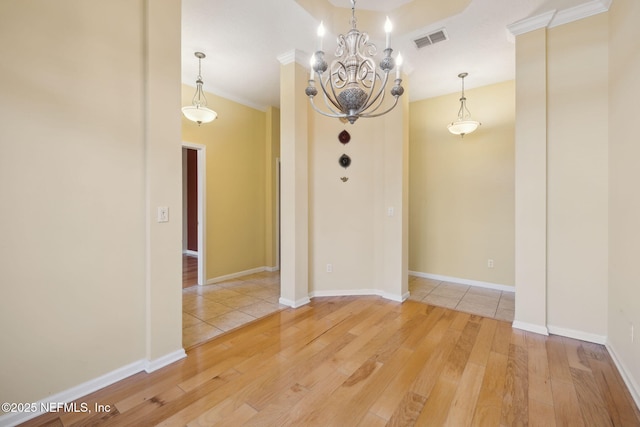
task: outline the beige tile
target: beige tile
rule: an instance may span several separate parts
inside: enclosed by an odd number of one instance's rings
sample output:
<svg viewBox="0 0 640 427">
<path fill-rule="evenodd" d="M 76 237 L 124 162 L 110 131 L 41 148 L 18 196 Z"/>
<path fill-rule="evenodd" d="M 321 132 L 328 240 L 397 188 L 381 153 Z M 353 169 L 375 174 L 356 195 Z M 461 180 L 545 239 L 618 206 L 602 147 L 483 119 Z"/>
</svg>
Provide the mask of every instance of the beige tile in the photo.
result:
<svg viewBox="0 0 640 427">
<path fill-rule="evenodd" d="M 244 324 L 252 321 L 257 318 L 248 314 L 237 311 L 232 311 L 223 315 L 207 320 L 207 323 L 220 329 L 224 331 L 228 331 Z"/>
<path fill-rule="evenodd" d="M 225 281 L 217 283 L 216 284 L 218 287 L 223 288 L 231 288 L 233 287 L 244 283 L 244 281 L 238 278 L 239 279 L 232 279 Z"/>
<path fill-rule="evenodd" d="M 502 309 L 504 308 L 498 308 L 495 315 L 495 318 L 500 320 L 504 320 L 509 322 L 513 322 L 514 316 L 514 310 Z"/>
<path fill-rule="evenodd" d="M 493 289 L 479 287 L 475 286 L 471 286 L 468 291 L 468 294 L 487 296 L 493 297 L 497 299 L 499 299 L 501 295 L 501 291 Z"/>
<path fill-rule="evenodd" d="M 275 312 L 282 310 L 278 304 L 274 304 L 264 301 L 259 301 L 259 302 L 240 308 L 241 312 L 248 314 L 257 318 L 263 317 Z"/>
<path fill-rule="evenodd" d="M 251 296 L 247 295 L 240 295 L 238 296 L 232 297 L 221 300 L 220 299 L 220 303 L 225 305 L 234 309 L 239 309 L 256 303 L 262 301 L 258 298 L 255 298 Z"/>
<path fill-rule="evenodd" d="M 453 284 L 447 282 L 443 282 L 432 291 L 430 295 L 447 297 L 450 298 L 460 298 L 468 291 L 469 287 L 468 285 Z"/>
<path fill-rule="evenodd" d="M 183 291 L 183 296 L 185 293 L 189 293 L 197 295 L 204 295 L 210 292 L 211 292 L 222 289 L 217 285 L 214 284 L 210 285 L 206 285 L 198 286 L 200 285 L 193 286 L 188 288 Z"/>
<path fill-rule="evenodd" d="M 191 311 L 185 310 L 185 311 L 194 316 L 200 319 L 205 320 L 233 311 L 233 308 L 227 306 L 214 301 L 210 301 L 206 300 L 206 304 L 202 305 Z"/>
<path fill-rule="evenodd" d="M 515 310 L 515 300 L 505 299 L 504 296 L 500 299 L 498 307 L 500 309 L 511 310 L 511 311 Z"/>
<path fill-rule="evenodd" d="M 438 287 L 438 283 L 414 283 L 409 285 L 409 290 L 412 291 L 421 292 L 425 294 L 429 293 Z"/>
<path fill-rule="evenodd" d="M 200 295 L 196 295 L 192 297 L 185 298 L 184 294 L 182 303 L 183 311 L 190 313 L 193 313 L 205 307 L 209 301 Z"/>
<path fill-rule="evenodd" d="M 476 294 L 472 294 L 468 292 L 462 297 L 461 301 L 467 304 L 471 304 L 485 307 L 491 309 L 495 311 L 498 306 L 499 300 L 499 296 L 491 296 Z"/>
<path fill-rule="evenodd" d="M 264 289 L 264 285 L 258 283 L 250 282 L 241 282 L 243 283 L 227 288 L 239 293 L 252 295 L 255 291 L 256 292 L 260 291 Z"/>
<path fill-rule="evenodd" d="M 515 292 L 509 292 L 503 291 L 501 295 L 501 299 L 515 301 Z"/>
<path fill-rule="evenodd" d="M 184 328 L 195 325 L 201 323 L 203 323 L 203 320 L 199 319 L 196 317 L 185 312 L 183 312 L 182 321 L 183 328 Z"/>
<path fill-rule="evenodd" d="M 203 322 L 201 323 L 184 328 L 183 329 L 183 347 L 189 347 L 204 342 L 224 332 L 222 330 L 211 325 Z"/>
<path fill-rule="evenodd" d="M 432 293 L 425 297 L 425 298 L 421 301 L 432 305 L 454 309 L 459 302 L 459 298 L 455 298 L 444 296 L 439 295 L 435 295 Z"/>
<path fill-rule="evenodd" d="M 455 308 L 455 310 L 461 311 L 486 317 L 494 317 L 496 312 L 496 307 L 492 308 L 481 304 L 477 304 L 461 301 Z"/>
<path fill-rule="evenodd" d="M 263 298 L 264 301 L 269 302 L 273 304 L 279 304 L 280 306 L 279 301 L 280 297 L 279 292 L 277 296 L 275 296 L 267 298 Z"/>
<path fill-rule="evenodd" d="M 208 299 L 216 301 L 221 301 L 225 299 L 241 296 L 244 294 L 232 290 L 229 288 L 222 288 L 214 292 L 208 293 L 204 296 Z"/>
<path fill-rule="evenodd" d="M 267 299 L 275 296 L 279 297 L 280 293 L 280 289 L 274 289 L 266 288 L 261 290 L 252 292 L 250 295 L 256 298 L 265 299 Z"/>
<path fill-rule="evenodd" d="M 412 291 L 411 290 L 409 296 L 407 299 L 409 300 L 423 302 L 423 301 L 428 294 L 429 293 L 423 293 Z"/>
</svg>

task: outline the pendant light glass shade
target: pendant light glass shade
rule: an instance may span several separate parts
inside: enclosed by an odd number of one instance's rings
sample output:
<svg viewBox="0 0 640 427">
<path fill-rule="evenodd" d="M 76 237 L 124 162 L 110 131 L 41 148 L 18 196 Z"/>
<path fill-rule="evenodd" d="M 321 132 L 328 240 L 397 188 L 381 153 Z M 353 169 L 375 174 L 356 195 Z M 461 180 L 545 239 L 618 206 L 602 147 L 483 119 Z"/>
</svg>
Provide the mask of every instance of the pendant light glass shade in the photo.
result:
<svg viewBox="0 0 640 427">
<path fill-rule="evenodd" d="M 182 112 L 186 118 L 190 120 L 199 124 L 205 123 L 209 123 L 217 118 L 217 113 L 210 109 L 205 106 L 191 105 L 193 106 L 186 106 L 182 108 Z"/>
<path fill-rule="evenodd" d="M 464 78 L 468 76 L 468 73 L 462 73 L 457 76 L 462 79 L 462 94 L 460 99 L 461 105 L 458 114 L 458 118 L 447 126 L 450 133 L 464 137 L 464 135 L 475 131 L 481 123 L 471 119 L 471 115 L 466 106 L 466 98 L 464 94 Z"/>
<path fill-rule="evenodd" d="M 476 121 L 470 120 L 457 120 L 448 125 L 448 129 L 452 134 L 464 136 L 466 134 L 471 133 L 476 130 L 480 123 Z"/>
<path fill-rule="evenodd" d="M 198 58 L 199 64 L 199 70 L 196 82 L 196 92 L 192 101 L 192 105 L 183 107 L 182 112 L 186 118 L 201 125 L 203 123 L 209 123 L 217 118 L 217 113 L 207 107 L 207 101 L 202 88 L 203 82 L 201 75 L 201 60 L 207 56 L 203 53 L 199 52 L 195 52 L 194 55 Z"/>
</svg>

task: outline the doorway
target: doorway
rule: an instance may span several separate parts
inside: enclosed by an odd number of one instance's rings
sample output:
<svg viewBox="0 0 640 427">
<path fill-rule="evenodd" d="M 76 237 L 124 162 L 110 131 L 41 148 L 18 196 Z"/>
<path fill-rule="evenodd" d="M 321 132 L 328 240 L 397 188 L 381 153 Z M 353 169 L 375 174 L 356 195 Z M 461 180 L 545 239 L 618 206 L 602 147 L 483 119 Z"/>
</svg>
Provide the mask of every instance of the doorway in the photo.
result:
<svg viewBox="0 0 640 427">
<path fill-rule="evenodd" d="M 183 288 L 195 285 L 204 285 L 206 280 L 205 269 L 205 238 L 206 164 L 206 145 L 182 142 L 182 152 L 183 228 Z"/>
</svg>

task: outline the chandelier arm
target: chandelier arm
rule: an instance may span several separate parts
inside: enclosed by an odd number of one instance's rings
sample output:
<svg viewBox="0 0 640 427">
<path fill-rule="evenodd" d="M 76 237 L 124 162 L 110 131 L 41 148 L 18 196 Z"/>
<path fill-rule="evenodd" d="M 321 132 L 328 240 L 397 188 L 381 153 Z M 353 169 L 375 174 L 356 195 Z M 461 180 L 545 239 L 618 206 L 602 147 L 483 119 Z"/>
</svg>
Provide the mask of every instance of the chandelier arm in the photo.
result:
<svg viewBox="0 0 640 427">
<path fill-rule="evenodd" d="M 340 110 L 340 106 L 337 102 L 337 97 L 335 97 L 335 90 L 332 85 L 330 80 L 331 78 L 331 73 L 330 73 L 327 78 L 333 94 L 334 94 L 335 99 L 332 99 L 329 95 L 326 88 L 325 83 L 323 80 L 322 75 L 319 76 L 320 85 L 325 99 L 325 103 L 327 103 L 327 105 L 332 111 L 332 109 L 327 102 L 327 100 L 331 102 L 338 110 Z"/>
<path fill-rule="evenodd" d="M 389 112 L 393 109 L 394 109 L 398 102 L 399 98 L 399 96 L 394 96 L 394 101 L 392 105 L 386 110 L 382 112 L 376 114 L 372 114 L 368 113 L 361 114 L 361 117 L 368 118 L 372 118 L 381 116 L 388 113 Z M 375 111 L 374 109 L 372 112 Z"/>
<path fill-rule="evenodd" d="M 347 116 L 346 114 L 342 113 L 333 113 L 333 114 L 325 112 L 317 107 L 313 99 L 314 98 L 310 98 L 310 105 L 311 103 L 313 109 L 318 113 L 324 116 L 332 118 L 346 118 Z"/>
<path fill-rule="evenodd" d="M 362 111 L 369 109 L 373 105 L 377 103 L 376 107 L 370 112 L 375 112 L 381 105 L 384 100 L 384 94 L 385 94 L 384 90 L 388 81 L 388 73 L 385 73 L 384 77 L 384 81 L 376 72 L 375 75 L 376 77 L 368 98 Z M 370 98 L 373 93 L 376 81 L 380 81 L 381 83 L 380 89 L 373 99 Z M 378 99 L 380 99 L 378 103 Z"/>
<path fill-rule="evenodd" d="M 323 96 L 324 102 L 328 110 L 333 114 L 338 115 L 343 114 L 340 109 L 340 106 L 337 104 L 338 103 L 328 96 L 326 92 L 323 92 Z"/>
</svg>

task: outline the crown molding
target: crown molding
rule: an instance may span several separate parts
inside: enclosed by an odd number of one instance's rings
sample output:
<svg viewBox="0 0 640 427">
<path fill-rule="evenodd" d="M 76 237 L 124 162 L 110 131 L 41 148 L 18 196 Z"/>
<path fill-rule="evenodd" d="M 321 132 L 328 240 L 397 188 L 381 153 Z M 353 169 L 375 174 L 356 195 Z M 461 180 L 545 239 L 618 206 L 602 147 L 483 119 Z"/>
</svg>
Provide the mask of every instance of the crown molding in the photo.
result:
<svg viewBox="0 0 640 427">
<path fill-rule="evenodd" d="M 607 12 L 611 6 L 612 0 L 591 0 L 586 2 L 566 9 L 558 10 L 551 10 L 516 22 L 507 26 L 507 28 L 512 35 L 517 36 L 523 34 L 542 28 L 552 28 L 592 16 L 600 13 Z"/>
<path fill-rule="evenodd" d="M 294 62 L 307 67 L 309 66 L 309 60 L 311 57 L 311 55 L 303 51 L 297 49 L 293 49 L 283 53 L 277 56 L 277 60 L 283 65 L 287 65 Z"/>
</svg>

